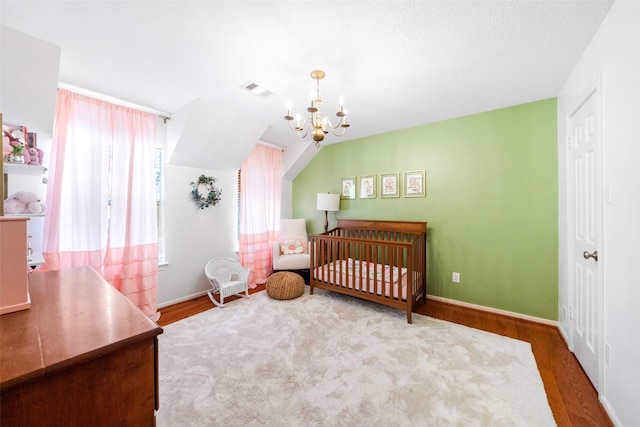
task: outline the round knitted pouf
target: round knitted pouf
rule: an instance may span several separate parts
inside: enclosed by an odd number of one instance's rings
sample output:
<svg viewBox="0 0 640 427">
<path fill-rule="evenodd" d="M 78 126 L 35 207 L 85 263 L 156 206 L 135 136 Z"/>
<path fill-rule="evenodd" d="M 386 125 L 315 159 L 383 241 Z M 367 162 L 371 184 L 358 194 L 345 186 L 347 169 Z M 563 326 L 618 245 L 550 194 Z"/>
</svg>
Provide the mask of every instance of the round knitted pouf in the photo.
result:
<svg viewBox="0 0 640 427">
<path fill-rule="evenodd" d="M 267 293 L 271 298 L 281 300 L 287 300 L 296 298 L 300 296 L 304 293 L 304 280 L 300 275 L 290 272 L 278 272 L 273 274 L 267 279 L 266 288 Z"/>
</svg>

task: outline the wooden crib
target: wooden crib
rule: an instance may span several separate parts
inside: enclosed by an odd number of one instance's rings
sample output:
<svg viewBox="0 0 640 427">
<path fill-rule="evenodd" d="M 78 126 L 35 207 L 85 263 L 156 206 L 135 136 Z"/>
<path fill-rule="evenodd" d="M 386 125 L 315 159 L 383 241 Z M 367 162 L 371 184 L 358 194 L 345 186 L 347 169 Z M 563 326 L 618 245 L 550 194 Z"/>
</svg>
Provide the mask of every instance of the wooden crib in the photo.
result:
<svg viewBox="0 0 640 427">
<path fill-rule="evenodd" d="M 337 227 L 325 233 L 310 236 L 310 256 L 311 260 L 310 277 L 310 295 L 317 288 L 341 293 L 400 309 L 405 309 L 408 323 L 412 323 L 412 306 L 419 301 L 426 301 L 426 222 L 386 221 L 338 219 Z"/>
</svg>

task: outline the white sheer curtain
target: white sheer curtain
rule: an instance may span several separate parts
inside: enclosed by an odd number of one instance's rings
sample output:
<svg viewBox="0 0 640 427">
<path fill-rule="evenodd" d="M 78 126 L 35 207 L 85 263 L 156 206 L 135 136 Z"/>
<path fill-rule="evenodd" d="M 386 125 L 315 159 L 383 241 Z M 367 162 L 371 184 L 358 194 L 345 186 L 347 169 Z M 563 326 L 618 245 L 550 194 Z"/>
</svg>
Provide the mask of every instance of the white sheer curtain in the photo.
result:
<svg viewBox="0 0 640 427">
<path fill-rule="evenodd" d="M 272 271 L 273 254 L 272 250 L 280 217 L 282 177 L 281 164 L 282 150 L 257 144 L 242 165 L 241 172 L 240 231 L 240 261 L 243 266 L 252 269 L 248 280 L 250 288 L 255 288 L 257 284 L 265 283 Z"/>
<path fill-rule="evenodd" d="M 155 154 L 157 117 L 151 114 L 109 103 L 60 89 L 58 93 L 47 197 L 48 212 L 45 218 L 44 247 L 45 264 L 43 270 L 61 269 L 84 265 L 91 266 L 150 317 L 157 318 L 158 237 L 156 212 L 154 160 Z"/>
</svg>

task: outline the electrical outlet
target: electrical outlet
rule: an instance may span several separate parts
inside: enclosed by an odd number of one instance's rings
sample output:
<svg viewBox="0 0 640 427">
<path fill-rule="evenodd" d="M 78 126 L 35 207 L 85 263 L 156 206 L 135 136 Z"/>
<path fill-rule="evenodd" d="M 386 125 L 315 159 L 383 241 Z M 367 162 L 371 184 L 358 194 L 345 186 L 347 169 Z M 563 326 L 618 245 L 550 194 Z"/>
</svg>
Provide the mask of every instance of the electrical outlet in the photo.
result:
<svg viewBox="0 0 640 427">
<path fill-rule="evenodd" d="M 456 272 L 453 272 L 452 275 L 452 281 L 455 283 L 460 283 L 460 273 Z"/>
</svg>

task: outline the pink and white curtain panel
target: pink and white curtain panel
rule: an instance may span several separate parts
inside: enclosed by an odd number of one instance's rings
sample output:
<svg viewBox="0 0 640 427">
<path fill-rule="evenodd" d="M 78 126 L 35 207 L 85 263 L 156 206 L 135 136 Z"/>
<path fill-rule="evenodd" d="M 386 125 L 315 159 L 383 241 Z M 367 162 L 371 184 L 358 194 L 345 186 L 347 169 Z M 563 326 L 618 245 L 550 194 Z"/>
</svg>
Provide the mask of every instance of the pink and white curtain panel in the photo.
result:
<svg viewBox="0 0 640 427">
<path fill-rule="evenodd" d="M 92 267 L 151 318 L 157 319 L 158 236 L 156 211 L 154 158 L 155 154 L 157 117 L 152 114 L 108 103 L 61 89 L 58 93 L 49 175 L 43 249 L 46 262 L 42 270 L 53 270 L 88 265 Z"/>
<path fill-rule="evenodd" d="M 280 216 L 282 176 L 281 165 L 282 150 L 257 144 L 241 166 L 240 233 L 240 261 L 243 266 L 251 269 L 248 281 L 250 287 L 255 288 L 257 284 L 264 284 L 272 271 L 273 254 L 272 249 L 276 239 L 276 228 L 279 223 Z"/>
</svg>

